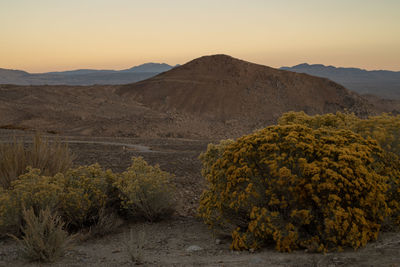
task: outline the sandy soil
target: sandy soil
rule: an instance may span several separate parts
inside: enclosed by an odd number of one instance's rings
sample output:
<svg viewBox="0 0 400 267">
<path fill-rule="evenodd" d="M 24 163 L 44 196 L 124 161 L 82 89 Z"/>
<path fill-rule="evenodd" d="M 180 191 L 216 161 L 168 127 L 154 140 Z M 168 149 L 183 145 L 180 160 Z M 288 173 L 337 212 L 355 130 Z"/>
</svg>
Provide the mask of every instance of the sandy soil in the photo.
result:
<svg viewBox="0 0 400 267">
<path fill-rule="evenodd" d="M 156 223 L 132 223 L 122 226 L 116 233 L 100 238 L 77 242 L 61 260 L 48 266 L 128 266 L 133 264 L 126 249 L 126 243 L 130 235 L 130 228 L 135 233 L 144 233 L 143 243 L 143 266 L 400 266 L 400 233 L 382 233 L 377 242 L 372 242 L 362 249 L 355 251 L 349 250 L 339 253 L 316 254 L 299 251 L 292 253 L 278 253 L 271 247 L 263 249 L 254 253 L 246 252 L 233 252 L 229 250 L 230 238 L 226 236 L 215 235 L 199 219 L 195 217 L 199 196 L 205 185 L 200 173 L 201 165 L 197 158 L 200 152 L 205 150 L 210 140 L 167 139 L 98 138 L 80 137 L 59 137 L 69 141 L 69 146 L 77 155 L 76 163 L 83 164 L 91 164 L 98 161 L 104 167 L 117 171 L 121 171 L 129 165 L 131 156 L 142 156 L 152 164 L 158 164 L 165 170 L 175 174 L 175 183 L 179 189 L 177 197 L 179 203 L 176 214 L 168 220 Z M 39 266 L 38 264 L 26 262 L 18 257 L 18 252 L 15 242 L 11 240 L 0 240 L 0 266 Z M 21 132 L 0 130 L 0 141 L 8 140 L 12 134 L 26 134 Z M 191 246 L 198 246 L 196 251 L 190 251 Z"/>
</svg>

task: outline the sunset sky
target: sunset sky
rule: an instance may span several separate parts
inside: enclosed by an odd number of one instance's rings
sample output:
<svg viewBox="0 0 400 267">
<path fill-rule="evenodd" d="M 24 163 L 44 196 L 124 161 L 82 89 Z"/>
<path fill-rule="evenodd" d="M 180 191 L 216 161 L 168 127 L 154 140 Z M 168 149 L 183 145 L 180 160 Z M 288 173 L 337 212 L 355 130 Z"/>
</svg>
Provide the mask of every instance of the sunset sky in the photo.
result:
<svg viewBox="0 0 400 267">
<path fill-rule="evenodd" d="M 84 68 L 107 69 L 123 69 L 147 62 L 164 62 L 172 65 L 181 64 L 200 56 L 221 53 L 249 61 L 274 67 L 289 66 L 305 62 L 348 67 L 358 67 L 368 69 L 386 69 L 400 71 L 400 0 L 216 0 L 35 0 L 0 0 L 0 68 L 19 69 L 31 72 L 41 72 Z"/>
</svg>

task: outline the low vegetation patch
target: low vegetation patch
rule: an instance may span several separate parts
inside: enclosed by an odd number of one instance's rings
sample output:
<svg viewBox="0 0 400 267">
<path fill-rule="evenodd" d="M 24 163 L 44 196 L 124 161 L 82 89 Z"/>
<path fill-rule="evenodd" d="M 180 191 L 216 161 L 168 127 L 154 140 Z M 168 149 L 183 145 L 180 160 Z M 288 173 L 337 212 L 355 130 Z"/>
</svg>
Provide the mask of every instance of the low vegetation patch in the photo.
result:
<svg viewBox="0 0 400 267">
<path fill-rule="evenodd" d="M 210 145 L 207 151 L 199 157 L 203 162 L 203 173 L 209 185 L 202 195 L 199 210 L 200 215 L 210 227 L 228 229 L 232 235 L 231 249 L 256 249 L 268 243 L 274 243 L 278 251 L 290 251 L 300 248 L 306 248 L 312 251 L 327 251 L 347 247 L 358 248 L 364 246 L 368 241 L 375 240 L 383 224 L 388 221 L 395 221 L 398 213 L 399 179 L 399 161 L 394 149 L 390 149 L 384 145 L 383 141 L 377 141 L 370 136 L 359 134 L 349 129 L 362 129 L 360 120 L 351 115 L 332 115 L 308 117 L 303 113 L 301 118 L 296 118 L 296 114 L 290 113 L 281 118 L 280 125 L 269 127 L 234 141 L 225 141 L 217 145 Z M 387 139 L 393 144 L 397 142 L 395 137 Z M 390 120 L 386 117 L 372 120 Z"/>
<path fill-rule="evenodd" d="M 134 219 L 151 221 L 160 220 L 174 213 L 175 200 L 174 199 L 175 189 L 172 184 L 172 175 L 163 171 L 157 166 L 150 166 L 141 158 L 132 158 L 132 164 L 124 173 L 114 173 L 110 170 L 105 170 L 98 164 L 87 166 L 79 166 L 65 170 L 66 165 L 62 168 L 55 168 L 63 171 L 54 174 L 48 169 L 33 168 L 30 164 L 18 177 L 7 180 L 6 186 L 0 186 L 0 236 L 12 235 L 18 238 L 24 252 L 31 260 L 50 261 L 60 255 L 62 240 L 68 240 L 63 231 L 67 231 L 71 234 L 78 232 L 86 232 L 98 237 L 114 231 L 121 225 L 123 219 L 128 220 Z M 5 155 L 10 158 L 19 155 L 25 155 L 32 149 L 21 143 L 15 143 L 11 145 L 3 145 Z M 33 149 L 40 155 L 42 141 L 37 139 Z M 37 166 L 51 166 L 39 160 Z M 59 214 L 54 217 L 50 214 Z M 44 149 L 45 153 L 51 151 Z M 52 247 L 55 251 L 50 251 Z"/>
</svg>

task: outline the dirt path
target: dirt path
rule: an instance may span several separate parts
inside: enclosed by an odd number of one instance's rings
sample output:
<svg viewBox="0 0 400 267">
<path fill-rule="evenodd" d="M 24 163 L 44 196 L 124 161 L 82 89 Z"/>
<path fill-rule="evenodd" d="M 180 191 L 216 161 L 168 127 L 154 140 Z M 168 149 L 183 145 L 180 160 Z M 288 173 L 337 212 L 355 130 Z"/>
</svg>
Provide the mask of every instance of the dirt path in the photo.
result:
<svg viewBox="0 0 400 267">
<path fill-rule="evenodd" d="M 151 149 L 147 146 L 138 144 L 125 143 L 108 141 L 96 141 L 82 140 L 62 139 L 57 140 L 62 143 L 73 144 L 92 144 L 103 145 L 118 146 L 123 148 L 124 149 L 132 149 L 138 152 L 143 153 L 151 153 L 158 152 Z M 9 140 L 1 140 L 0 143 L 7 143 L 14 142 L 12 141 L 14 140 L 6 138 Z M 47 140 L 50 142 L 56 142 L 56 140 L 55 139 L 48 136 L 44 136 L 49 139 Z M 26 140 L 23 142 L 28 143 L 32 143 L 32 140 Z M 157 151 L 160 152 L 162 151 Z"/>
</svg>

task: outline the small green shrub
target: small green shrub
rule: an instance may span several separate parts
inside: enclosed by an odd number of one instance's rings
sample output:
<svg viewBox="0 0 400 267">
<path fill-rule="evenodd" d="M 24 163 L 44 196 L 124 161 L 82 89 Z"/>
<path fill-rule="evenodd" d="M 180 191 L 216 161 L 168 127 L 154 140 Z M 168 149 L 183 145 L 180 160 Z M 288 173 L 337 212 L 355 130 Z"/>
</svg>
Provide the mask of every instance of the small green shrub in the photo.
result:
<svg viewBox="0 0 400 267">
<path fill-rule="evenodd" d="M 37 169 L 40 169 L 42 174 L 48 176 L 52 176 L 58 173 L 63 173 L 67 170 L 72 167 L 72 162 L 74 157 L 69 150 L 67 145 L 59 142 L 52 142 L 52 143 L 36 134 L 33 140 L 33 144 L 29 145 L 15 139 L 13 143 L 9 144 L 0 143 L 0 186 L 7 190 L 11 185 L 12 181 L 16 180 L 19 176 L 25 172 L 27 167 L 30 166 Z"/>
<path fill-rule="evenodd" d="M 316 251 L 323 251 L 345 247 L 357 248 L 365 245 L 368 241 L 376 239 L 382 223 L 390 212 L 386 202 L 389 176 L 393 174 L 391 169 L 386 168 L 385 153 L 375 141 L 365 139 L 349 130 L 315 129 L 300 125 L 272 126 L 241 138 L 225 147 L 221 156 L 212 164 L 205 162 L 211 169 L 205 172 L 209 187 L 202 195 L 199 209 L 199 213 L 206 223 L 214 227 L 222 226 L 231 230 L 233 240 L 232 249 L 245 249 L 258 248 L 269 242 L 274 242 L 278 251 L 289 251 L 299 248 L 306 248 Z"/>
<path fill-rule="evenodd" d="M 24 225 L 21 230 L 23 234 L 21 240 L 14 236 L 18 243 L 23 256 L 28 259 L 34 261 L 47 262 L 51 262 L 64 255 L 64 254 L 72 239 L 64 229 L 64 224 L 59 216 L 53 214 L 53 213 L 48 207 L 44 210 L 40 210 L 38 215 L 36 215 L 33 209 L 23 210 Z"/>
<path fill-rule="evenodd" d="M 128 216 L 136 217 L 138 218 L 143 217 L 150 221 L 155 221 L 172 214 L 174 210 L 174 188 L 171 182 L 173 176 L 170 174 L 161 170 L 158 166 L 151 166 L 140 157 L 138 158 L 132 158 L 132 164 L 127 170 L 117 177 L 117 179 L 114 185 L 119 191 L 119 196 L 121 200 L 121 206 Z"/>
</svg>

